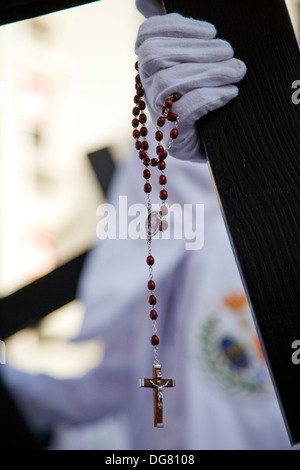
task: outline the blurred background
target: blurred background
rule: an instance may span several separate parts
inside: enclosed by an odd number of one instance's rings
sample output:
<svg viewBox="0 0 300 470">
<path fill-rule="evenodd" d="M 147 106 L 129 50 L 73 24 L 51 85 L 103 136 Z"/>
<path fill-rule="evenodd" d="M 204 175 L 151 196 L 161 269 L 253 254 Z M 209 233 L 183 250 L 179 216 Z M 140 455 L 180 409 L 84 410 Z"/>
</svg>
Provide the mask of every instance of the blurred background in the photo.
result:
<svg viewBox="0 0 300 470">
<path fill-rule="evenodd" d="M 136 11 L 135 0 L 104 0 L 37 18 L 0 27 L 0 296 L 5 296 L 43 275 L 92 246 L 96 239 L 96 207 L 106 199 L 88 159 L 88 154 L 108 147 L 116 165 L 126 157 L 126 150 L 131 142 L 131 112 L 133 105 L 135 62 L 134 46 L 138 27 L 144 18 Z M 46 317 L 34 328 L 26 328 L 6 340 L 6 363 L 31 372 L 44 372 L 59 377 L 73 377 L 82 374 L 101 360 L 103 351 L 98 341 L 72 344 L 67 341 L 78 333 L 84 312 L 79 302 L 75 301 Z M 298 39 L 300 35 L 300 0 L 286 0 Z"/>
<path fill-rule="evenodd" d="M 88 158 L 89 154 L 108 147 L 116 166 L 126 155 L 126 150 L 132 141 L 131 114 L 134 93 L 135 61 L 134 46 L 138 28 L 143 19 L 135 7 L 135 0 L 103 0 L 99 2 L 0 27 L 0 297 L 5 296 L 43 275 L 89 248 L 96 240 L 96 208 L 106 198 Z M 83 306 L 75 301 L 45 318 L 35 327 L 21 331 L 6 341 L 6 362 L 30 372 L 46 372 L 59 377 L 75 376 L 94 366 L 103 355 L 99 343 L 68 344 L 68 339 L 76 335 L 80 328 L 83 312 Z"/>
</svg>

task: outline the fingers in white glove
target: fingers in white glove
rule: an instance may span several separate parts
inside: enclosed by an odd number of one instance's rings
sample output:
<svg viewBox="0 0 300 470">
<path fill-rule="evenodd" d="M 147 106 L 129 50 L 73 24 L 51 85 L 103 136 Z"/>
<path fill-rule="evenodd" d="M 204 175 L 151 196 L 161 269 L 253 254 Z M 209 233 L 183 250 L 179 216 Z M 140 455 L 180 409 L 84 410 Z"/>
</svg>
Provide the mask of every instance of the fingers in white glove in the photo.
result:
<svg viewBox="0 0 300 470">
<path fill-rule="evenodd" d="M 177 139 L 173 141 L 171 154 L 175 157 L 184 160 L 197 161 L 205 161 L 206 157 L 204 150 L 200 141 L 198 131 L 195 123 L 202 117 L 212 111 L 225 105 L 238 96 L 238 88 L 234 85 L 228 85 L 212 89 L 210 88 L 199 88 L 194 90 L 183 96 L 178 102 L 174 103 L 172 110 L 180 116 L 179 127 L 179 135 Z"/>
<path fill-rule="evenodd" d="M 153 39 L 156 37 L 161 39 L 169 37 L 183 39 L 183 38 L 206 39 L 214 39 L 217 33 L 216 28 L 210 23 L 203 21 L 196 20 L 192 18 L 186 18 L 177 13 L 172 13 L 165 16 L 164 19 L 167 18 L 167 21 L 161 21 L 155 17 L 150 18 L 141 25 L 139 29 L 136 44 L 136 49 L 146 40 L 149 38 Z"/>
<path fill-rule="evenodd" d="M 211 40 L 195 39 L 186 39 L 182 41 L 171 39 L 147 39 L 136 51 L 139 57 L 139 64 L 141 71 L 141 78 L 143 79 L 158 72 L 163 68 L 165 70 L 180 63 L 181 64 L 191 63 L 200 64 L 213 64 L 217 62 L 225 61 L 233 57 L 233 50 L 229 43 L 220 39 Z"/>
<path fill-rule="evenodd" d="M 181 101 L 173 105 L 173 111 L 180 116 L 181 131 L 184 133 L 186 127 L 190 127 L 194 122 L 198 120 L 209 112 L 224 106 L 233 99 L 238 96 L 238 88 L 234 85 L 224 85 L 224 86 L 213 88 L 197 88 L 182 96 Z"/>
<path fill-rule="evenodd" d="M 233 50 L 229 43 L 220 39 L 216 39 L 216 28 L 208 23 L 190 18 L 185 18 L 178 14 L 173 14 L 160 17 L 153 17 L 144 22 L 140 29 L 136 42 L 139 66 L 139 72 L 145 93 L 145 97 L 153 122 L 155 123 L 165 99 L 175 92 L 179 92 L 183 97 L 173 104 L 172 111 L 179 115 L 179 137 L 173 141 L 171 154 L 175 157 L 189 160 L 204 159 L 203 148 L 196 127 L 196 121 L 209 112 L 227 104 L 231 100 L 237 97 L 238 89 L 234 84 L 239 82 L 246 75 L 246 65 L 241 61 L 233 58 Z"/>
<path fill-rule="evenodd" d="M 225 61 L 213 63 L 208 67 L 207 64 L 199 63 L 194 63 L 188 64 L 188 70 L 185 63 L 172 66 L 172 71 L 168 68 L 160 70 L 147 78 L 142 78 L 142 82 L 145 90 L 155 89 L 158 92 L 149 100 L 146 90 L 145 98 L 151 111 L 156 113 L 160 111 L 162 103 L 164 103 L 165 99 L 175 91 L 179 92 L 184 98 L 174 104 L 174 111 L 182 117 L 185 110 L 185 99 L 192 91 L 197 90 L 210 95 L 212 100 L 220 92 L 219 88 L 225 87 L 234 83 L 238 83 L 244 76 L 246 72 L 245 64 L 237 59 L 230 59 Z M 193 100 L 190 107 L 191 111 L 195 107 L 199 107 L 198 112 L 198 119 L 206 113 L 201 113 L 201 103 Z M 176 85 L 170 78 L 170 73 L 176 77 Z"/>
</svg>

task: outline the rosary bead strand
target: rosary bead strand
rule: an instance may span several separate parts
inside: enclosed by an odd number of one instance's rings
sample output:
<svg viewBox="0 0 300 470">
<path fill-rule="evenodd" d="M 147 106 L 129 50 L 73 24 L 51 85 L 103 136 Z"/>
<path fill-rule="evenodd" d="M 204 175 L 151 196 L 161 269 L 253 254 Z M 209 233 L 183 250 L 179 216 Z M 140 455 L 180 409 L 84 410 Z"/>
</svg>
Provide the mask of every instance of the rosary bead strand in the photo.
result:
<svg viewBox="0 0 300 470">
<path fill-rule="evenodd" d="M 147 139 L 148 131 L 146 125 L 147 121 L 147 117 L 145 113 L 146 104 L 143 98 L 144 92 L 139 74 L 137 73 L 135 80 L 136 93 L 134 97 L 134 101 L 135 105 L 132 111 L 133 116 L 132 125 L 134 129 L 132 134 L 135 141 L 135 147 L 138 152 L 138 157 L 146 168 L 143 170 L 144 186 L 144 191 L 147 197 L 147 209 L 148 215 L 146 224 L 147 230 L 147 240 L 148 254 L 146 260 L 149 271 L 149 280 L 147 286 L 150 293 L 148 300 L 150 307 L 150 312 L 149 316 L 152 321 L 152 335 L 150 341 L 154 349 L 154 366 L 159 364 L 159 360 L 158 347 L 160 340 L 157 334 L 157 322 L 158 314 L 156 309 L 157 299 L 155 295 L 155 291 L 156 285 L 153 279 L 153 267 L 155 260 L 152 254 L 152 232 L 151 219 L 153 212 L 151 198 L 152 186 L 150 182 L 151 174 L 149 167 L 157 167 L 160 172 L 158 181 L 161 187 L 159 194 L 161 205 L 158 215 L 159 219 L 158 229 L 161 231 L 167 230 L 168 224 L 165 218 L 168 213 L 166 202 L 168 198 L 168 193 L 165 187 L 167 183 L 167 178 L 165 174 L 166 165 L 165 161 L 174 139 L 178 138 L 178 128 L 179 118 L 172 110 L 173 102 L 177 101 L 182 97 L 178 92 L 174 93 L 166 99 L 162 109 L 162 115 L 157 119 L 157 123 L 155 137 L 157 144 L 156 150 L 157 158 L 149 158 L 148 153 L 149 145 Z M 174 123 L 174 127 L 170 132 L 170 139 L 166 149 L 163 147 L 162 142 L 164 136 L 161 129 L 165 124 L 167 120 Z M 136 72 L 138 72 L 138 61 L 135 65 Z"/>
</svg>

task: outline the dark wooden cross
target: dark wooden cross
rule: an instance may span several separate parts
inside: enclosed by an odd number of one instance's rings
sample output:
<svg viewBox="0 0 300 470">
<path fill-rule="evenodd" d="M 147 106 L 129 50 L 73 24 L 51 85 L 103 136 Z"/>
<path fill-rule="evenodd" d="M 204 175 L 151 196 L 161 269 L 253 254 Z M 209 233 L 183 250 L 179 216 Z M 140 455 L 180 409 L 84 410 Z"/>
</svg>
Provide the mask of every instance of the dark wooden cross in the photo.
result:
<svg viewBox="0 0 300 470">
<path fill-rule="evenodd" d="M 234 253 L 281 408 L 290 438 L 292 443 L 300 443 L 300 365 L 294 364 L 291 358 L 294 352 L 292 346 L 300 336 L 300 106 L 292 102 L 293 83 L 300 79 L 300 59 L 299 50 L 284 0 L 170 0 L 164 0 L 167 12 L 176 11 L 187 16 L 209 21 L 215 25 L 218 31 L 218 37 L 228 40 L 234 48 L 236 57 L 244 60 L 248 68 L 247 76 L 241 84 L 238 98 L 223 108 L 210 114 L 199 122 L 199 129 L 207 150 L 208 162 Z M 11 0 L 0 5 L 0 25 L 89 2 L 80 0 Z M 22 322 L 30 320 L 31 314 L 29 309 Z M 8 318 L 12 312 L 8 309 L 3 317 Z M 3 337 L 13 328 L 4 328 Z"/>
<path fill-rule="evenodd" d="M 294 364 L 291 358 L 293 341 L 300 339 L 300 106 L 292 103 L 293 83 L 300 79 L 300 59 L 299 48 L 284 0 L 164 0 L 167 12 L 178 12 L 185 16 L 208 21 L 215 25 L 219 36 L 232 44 L 236 57 L 246 62 L 248 72 L 241 84 L 238 98 L 219 110 L 200 120 L 198 126 L 207 151 L 208 163 L 232 246 L 278 399 L 292 444 L 300 442 L 300 365 Z"/>
<path fill-rule="evenodd" d="M 153 399 L 154 421 L 154 427 L 160 428 L 164 427 L 163 418 L 163 392 L 164 388 L 171 387 L 175 386 L 175 379 L 162 379 L 161 365 L 153 365 L 153 378 L 140 379 L 139 383 L 141 387 L 153 388 Z"/>
</svg>

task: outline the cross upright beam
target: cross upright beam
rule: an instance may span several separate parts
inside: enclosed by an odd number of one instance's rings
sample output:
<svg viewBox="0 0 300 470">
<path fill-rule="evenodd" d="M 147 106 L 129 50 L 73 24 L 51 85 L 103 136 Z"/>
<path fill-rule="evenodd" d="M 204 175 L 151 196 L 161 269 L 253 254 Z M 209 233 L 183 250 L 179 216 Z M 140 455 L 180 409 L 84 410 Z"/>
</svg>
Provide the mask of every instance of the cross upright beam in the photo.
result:
<svg viewBox="0 0 300 470">
<path fill-rule="evenodd" d="M 169 387 L 175 387 L 175 379 L 162 379 L 161 365 L 155 364 L 152 369 L 153 369 L 153 377 L 150 379 L 140 379 L 139 384 L 141 387 L 152 388 L 153 390 L 153 399 L 154 421 L 154 427 L 160 428 L 164 427 L 163 418 L 163 389 Z"/>
<path fill-rule="evenodd" d="M 93 3 L 100 0 L 11 0 L 8 2 L 2 2 L 0 6 L 0 26 L 9 23 L 31 18 L 50 13 L 82 5 L 89 3 Z"/>
<path fill-rule="evenodd" d="M 235 52 L 235 57 L 244 61 L 248 69 L 246 77 L 241 84 L 238 98 L 223 108 L 210 114 L 197 124 L 207 150 L 209 166 L 233 250 L 249 302 L 290 438 L 292 443 L 300 443 L 300 366 L 295 365 L 291 359 L 293 342 L 300 338 L 300 106 L 292 102 L 293 83 L 300 78 L 300 58 L 299 49 L 284 0 L 207 0 L 186 2 L 186 0 L 163 0 L 168 12 L 178 12 L 186 16 L 208 21 L 214 24 L 218 32 L 218 37 L 230 42 Z"/>
</svg>

